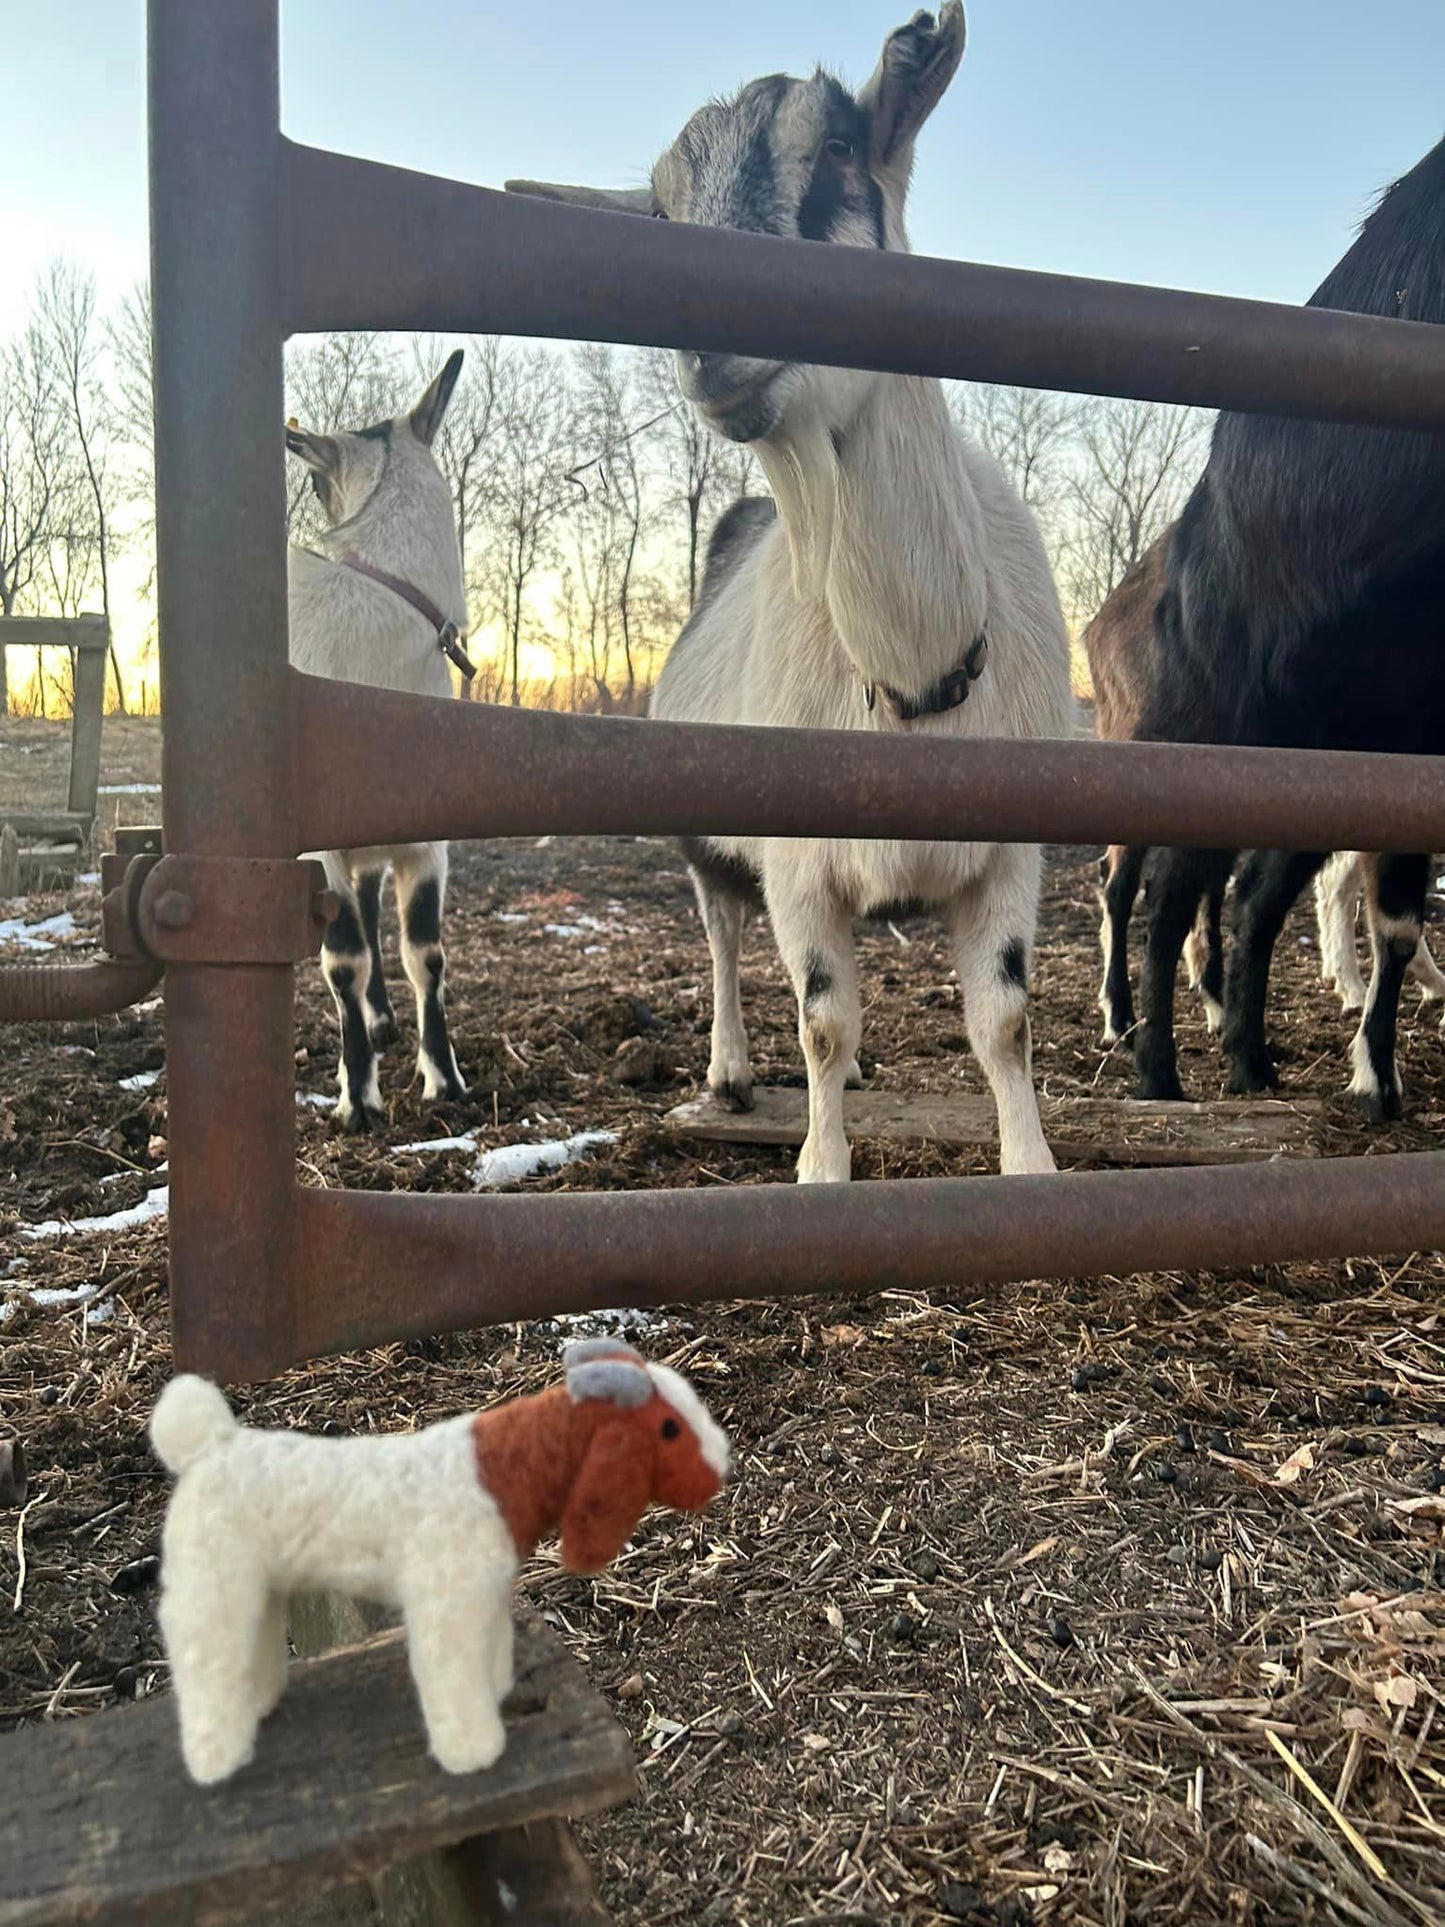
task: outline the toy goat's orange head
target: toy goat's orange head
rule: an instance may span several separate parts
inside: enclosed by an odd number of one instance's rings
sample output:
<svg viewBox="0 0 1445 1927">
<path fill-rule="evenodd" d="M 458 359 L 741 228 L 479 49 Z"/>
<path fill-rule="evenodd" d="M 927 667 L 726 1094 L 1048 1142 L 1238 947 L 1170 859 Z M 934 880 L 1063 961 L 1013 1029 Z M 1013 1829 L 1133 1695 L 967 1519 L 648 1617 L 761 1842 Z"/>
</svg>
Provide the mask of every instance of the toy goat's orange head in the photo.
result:
<svg viewBox="0 0 1445 1927">
<path fill-rule="evenodd" d="M 681 1510 L 700 1510 L 718 1493 L 728 1470 L 728 1441 L 686 1378 L 666 1367 L 649 1363 L 621 1341 L 599 1339 L 575 1342 L 564 1353 L 567 1395 L 575 1404 L 600 1408 L 563 1514 L 561 1534 L 563 1565 L 580 1574 L 599 1571 L 621 1551 L 650 1502 Z"/>
</svg>

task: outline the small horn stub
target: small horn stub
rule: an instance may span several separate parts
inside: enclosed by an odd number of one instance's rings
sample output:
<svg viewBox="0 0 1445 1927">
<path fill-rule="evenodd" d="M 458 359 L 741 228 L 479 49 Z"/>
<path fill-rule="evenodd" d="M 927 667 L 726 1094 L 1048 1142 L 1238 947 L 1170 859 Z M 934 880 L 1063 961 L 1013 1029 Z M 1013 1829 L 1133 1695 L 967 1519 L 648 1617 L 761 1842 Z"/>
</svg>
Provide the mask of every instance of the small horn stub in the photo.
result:
<svg viewBox="0 0 1445 1927">
<path fill-rule="evenodd" d="M 639 1364 L 645 1364 L 641 1354 L 620 1338 L 601 1336 L 570 1341 L 564 1346 L 562 1357 L 564 1367 L 568 1370 L 589 1360 L 606 1357 L 632 1360 Z"/>
<path fill-rule="evenodd" d="M 610 1357 L 595 1358 L 569 1369 L 566 1380 L 568 1394 L 574 1402 L 603 1401 L 625 1410 L 637 1409 L 653 1396 L 653 1381 L 644 1367 L 630 1358 L 615 1355 Z"/>
</svg>

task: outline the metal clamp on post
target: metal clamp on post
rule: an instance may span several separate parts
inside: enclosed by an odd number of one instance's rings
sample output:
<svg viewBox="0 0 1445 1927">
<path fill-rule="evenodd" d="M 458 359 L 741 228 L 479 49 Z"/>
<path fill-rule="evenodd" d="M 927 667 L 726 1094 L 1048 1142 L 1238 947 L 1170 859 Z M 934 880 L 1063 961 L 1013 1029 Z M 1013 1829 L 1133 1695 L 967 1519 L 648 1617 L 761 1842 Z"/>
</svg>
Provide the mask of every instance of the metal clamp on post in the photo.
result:
<svg viewBox="0 0 1445 1927">
<path fill-rule="evenodd" d="M 324 868 L 314 861 L 186 856 L 177 854 L 111 860 L 103 867 L 105 947 L 114 955 L 171 963 L 235 965 L 294 964 L 317 954 L 325 928 L 339 910 L 336 896 L 326 888 Z"/>
</svg>

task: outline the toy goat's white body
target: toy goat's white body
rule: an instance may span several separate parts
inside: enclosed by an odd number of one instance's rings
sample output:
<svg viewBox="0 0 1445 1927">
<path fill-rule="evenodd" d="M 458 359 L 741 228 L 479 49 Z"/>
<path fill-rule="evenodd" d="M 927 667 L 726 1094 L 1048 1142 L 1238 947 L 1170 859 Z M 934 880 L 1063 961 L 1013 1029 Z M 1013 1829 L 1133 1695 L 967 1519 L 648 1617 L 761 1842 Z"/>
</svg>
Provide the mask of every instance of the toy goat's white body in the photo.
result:
<svg viewBox="0 0 1445 1927">
<path fill-rule="evenodd" d="M 497 1504 L 478 1480 L 471 1414 L 405 1436 L 343 1440 L 241 1428 L 213 1386 L 180 1378 L 157 1413 L 157 1449 L 180 1473 L 165 1527 L 160 1621 L 180 1705 L 183 1755 L 192 1777 L 203 1784 L 225 1779 L 251 1757 L 258 1726 L 281 1697 L 287 1670 L 286 1605 L 293 1591 L 335 1590 L 400 1609 L 433 1754 L 447 1771 L 466 1772 L 493 1765 L 505 1746 L 500 1706 L 512 1686 L 511 1591 L 520 1562 Z"/>
</svg>

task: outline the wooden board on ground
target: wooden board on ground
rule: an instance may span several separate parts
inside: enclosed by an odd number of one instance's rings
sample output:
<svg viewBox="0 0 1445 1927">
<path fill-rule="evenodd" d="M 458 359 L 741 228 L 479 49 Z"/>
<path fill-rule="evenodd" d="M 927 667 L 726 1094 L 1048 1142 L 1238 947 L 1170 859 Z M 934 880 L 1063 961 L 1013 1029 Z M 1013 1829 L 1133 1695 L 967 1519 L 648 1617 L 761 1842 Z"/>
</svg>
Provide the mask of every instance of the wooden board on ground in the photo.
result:
<svg viewBox="0 0 1445 1927">
<path fill-rule="evenodd" d="M 1066 1097 L 1039 1100 L 1043 1127 L 1053 1151 L 1064 1159 L 1128 1165 L 1187 1165 L 1267 1160 L 1278 1155 L 1315 1156 L 1314 1124 L 1324 1110 L 1320 1100 L 1229 1100 L 1203 1104 L 1098 1098 Z M 952 1147 L 996 1145 L 999 1136 L 992 1098 L 965 1094 L 911 1095 L 874 1091 L 848 1091 L 843 1098 L 844 1122 L 850 1138 L 934 1143 Z M 680 1137 L 708 1141 L 798 1146 L 807 1132 L 807 1096 L 802 1089 L 756 1087 L 756 1109 L 746 1113 L 727 1112 L 709 1095 L 680 1105 L 665 1115 L 664 1128 Z"/>
<path fill-rule="evenodd" d="M 365 1877 L 394 1861 L 476 1835 L 615 1805 L 634 1791 L 633 1748 L 604 1702 L 549 1631 L 526 1623 L 518 1628 L 517 1685 L 507 1705 L 508 1746 L 500 1762 L 487 1772 L 458 1777 L 443 1773 L 427 1755 L 424 1729 L 399 1634 L 294 1666 L 286 1695 L 262 1731 L 255 1760 L 222 1787 L 198 1789 L 182 1770 L 172 1703 L 166 1698 L 13 1733 L 0 1742 L 0 1783 L 6 1791 L 5 1853 L 0 1859 L 0 1927 L 42 1927 L 70 1921 L 167 1927 L 254 1919 L 266 1905 Z"/>
</svg>

